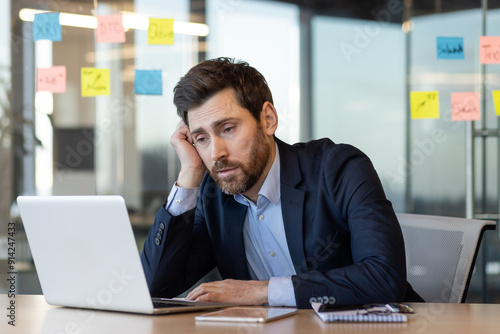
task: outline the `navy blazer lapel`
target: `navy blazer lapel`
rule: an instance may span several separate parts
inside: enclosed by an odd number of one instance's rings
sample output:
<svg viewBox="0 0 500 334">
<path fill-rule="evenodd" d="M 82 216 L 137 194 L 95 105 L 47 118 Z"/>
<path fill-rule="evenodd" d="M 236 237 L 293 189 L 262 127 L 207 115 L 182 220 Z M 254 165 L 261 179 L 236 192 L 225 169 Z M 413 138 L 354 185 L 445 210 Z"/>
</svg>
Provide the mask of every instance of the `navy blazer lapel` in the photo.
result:
<svg viewBox="0 0 500 334">
<path fill-rule="evenodd" d="M 236 202 L 232 196 L 227 196 L 224 203 L 224 213 L 223 222 L 226 233 L 226 242 L 228 246 L 229 254 L 226 255 L 231 257 L 232 261 L 230 261 L 232 268 L 229 270 L 233 272 L 233 279 L 250 279 L 248 271 L 244 246 L 243 231 L 243 226 L 247 211 L 247 207 Z"/>
<path fill-rule="evenodd" d="M 291 146 L 277 139 L 276 140 L 278 145 L 280 158 L 280 164 L 281 202 L 285 233 L 291 257 L 297 274 L 307 272 L 307 267 L 305 259 L 303 233 L 303 210 L 304 206 L 305 192 L 296 188 L 302 179 L 298 157 L 296 153 Z"/>
</svg>

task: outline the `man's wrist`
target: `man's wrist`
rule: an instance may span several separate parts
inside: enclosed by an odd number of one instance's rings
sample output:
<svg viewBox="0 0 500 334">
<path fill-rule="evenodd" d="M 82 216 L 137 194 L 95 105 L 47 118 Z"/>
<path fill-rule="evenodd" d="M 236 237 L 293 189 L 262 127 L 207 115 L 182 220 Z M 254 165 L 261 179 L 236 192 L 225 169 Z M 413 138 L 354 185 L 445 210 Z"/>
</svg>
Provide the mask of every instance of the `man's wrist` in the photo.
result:
<svg viewBox="0 0 500 334">
<path fill-rule="evenodd" d="M 206 170 L 205 168 L 196 168 L 192 169 L 190 168 L 188 169 L 181 169 L 177 181 L 177 186 L 183 188 L 189 189 L 196 188 L 200 187 L 202 181 Z"/>
<path fill-rule="evenodd" d="M 259 295 L 261 296 L 261 300 L 260 305 L 267 304 L 268 304 L 268 291 L 269 281 L 259 281 L 260 285 L 260 291 Z"/>
</svg>

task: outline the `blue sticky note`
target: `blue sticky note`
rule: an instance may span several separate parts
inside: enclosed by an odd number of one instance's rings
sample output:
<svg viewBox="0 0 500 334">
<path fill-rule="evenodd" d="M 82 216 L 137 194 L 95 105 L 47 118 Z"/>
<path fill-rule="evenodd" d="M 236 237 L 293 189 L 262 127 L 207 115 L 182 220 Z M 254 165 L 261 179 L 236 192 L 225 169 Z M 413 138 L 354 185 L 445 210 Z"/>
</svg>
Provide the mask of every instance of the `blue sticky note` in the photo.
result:
<svg viewBox="0 0 500 334">
<path fill-rule="evenodd" d="M 42 13 L 40 14 L 35 14 L 33 24 L 33 41 L 42 40 L 62 41 L 62 32 L 61 25 L 59 21 L 59 17 L 60 13 Z"/>
<path fill-rule="evenodd" d="M 162 85 L 161 70 L 135 70 L 135 78 L 134 85 L 136 94 L 155 95 L 162 95 Z"/>
<path fill-rule="evenodd" d="M 437 37 L 436 41 L 437 47 L 437 59 L 464 59 L 464 43 L 462 37 Z"/>
</svg>

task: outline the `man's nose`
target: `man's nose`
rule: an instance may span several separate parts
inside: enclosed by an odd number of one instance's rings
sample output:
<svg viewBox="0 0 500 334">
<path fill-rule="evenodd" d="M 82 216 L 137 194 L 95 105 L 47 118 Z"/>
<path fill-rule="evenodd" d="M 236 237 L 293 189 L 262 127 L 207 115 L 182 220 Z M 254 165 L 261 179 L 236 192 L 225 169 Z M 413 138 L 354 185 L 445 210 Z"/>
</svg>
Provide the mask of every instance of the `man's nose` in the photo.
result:
<svg viewBox="0 0 500 334">
<path fill-rule="evenodd" d="M 219 138 L 215 136 L 215 137 L 212 138 L 212 142 L 211 157 L 213 162 L 218 161 L 222 159 L 227 158 L 228 153 L 226 143 L 224 139 Z"/>
</svg>

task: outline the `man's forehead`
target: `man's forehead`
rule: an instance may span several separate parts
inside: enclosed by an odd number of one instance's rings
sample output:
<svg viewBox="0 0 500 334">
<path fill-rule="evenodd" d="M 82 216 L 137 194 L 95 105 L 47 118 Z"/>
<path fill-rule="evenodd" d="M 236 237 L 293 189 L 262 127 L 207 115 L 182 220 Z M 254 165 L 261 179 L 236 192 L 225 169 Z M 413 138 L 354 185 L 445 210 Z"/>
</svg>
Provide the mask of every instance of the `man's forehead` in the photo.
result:
<svg viewBox="0 0 500 334">
<path fill-rule="evenodd" d="M 201 104 L 194 107 L 189 110 L 187 114 L 189 122 L 190 123 L 193 121 L 200 119 L 205 119 L 219 113 L 226 113 L 234 108 L 234 104 L 237 104 L 232 91 L 224 90 L 214 95 L 207 100 Z"/>
<path fill-rule="evenodd" d="M 203 104 L 189 110 L 187 116 L 192 133 L 199 132 L 200 129 L 204 129 L 213 128 L 220 125 L 225 122 L 232 120 L 241 120 L 247 118 L 253 118 L 250 112 L 245 108 L 240 106 L 234 98 L 234 94 L 222 94 L 223 91 Z"/>
<path fill-rule="evenodd" d="M 193 128 L 200 127 L 213 127 L 220 123 L 222 120 L 226 119 L 235 118 L 236 112 L 230 108 L 221 108 L 211 107 L 213 108 L 197 109 L 199 108 L 194 109 L 188 113 L 189 126 Z"/>
</svg>

